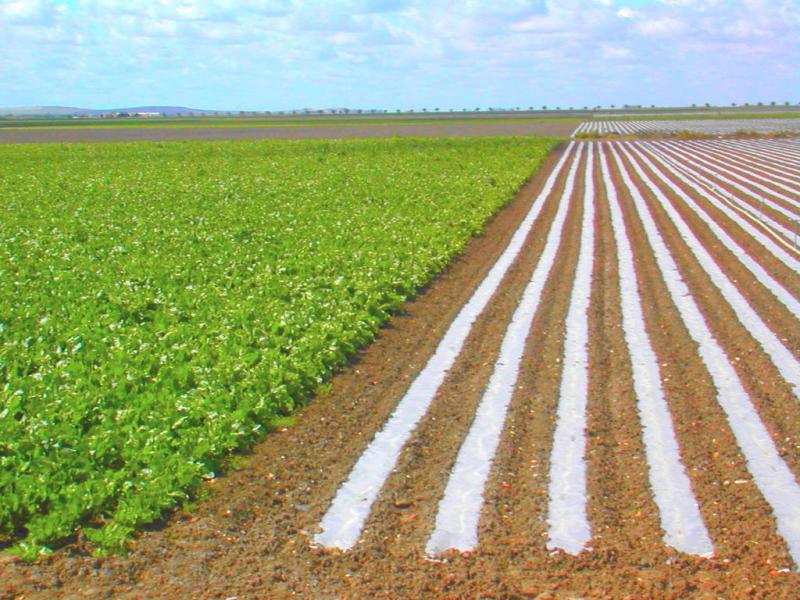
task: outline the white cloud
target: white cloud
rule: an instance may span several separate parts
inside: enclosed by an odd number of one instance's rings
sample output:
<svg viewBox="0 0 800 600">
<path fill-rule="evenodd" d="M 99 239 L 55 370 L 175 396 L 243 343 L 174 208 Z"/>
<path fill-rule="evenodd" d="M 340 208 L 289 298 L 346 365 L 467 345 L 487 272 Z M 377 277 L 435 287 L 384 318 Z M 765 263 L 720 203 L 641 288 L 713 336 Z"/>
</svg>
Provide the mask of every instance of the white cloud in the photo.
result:
<svg viewBox="0 0 800 600">
<path fill-rule="evenodd" d="M 635 30 L 642 35 L 647 36 L 672 36 L 683 32 L 688 28 L 682 20 L 668 16 L 657 18 L 652 19 L 644 18 L 635 25 Z"/>
<path fill-rule="evenodd" d="M 59 14 L 63 9 L 54 2 L 45 0 L 14 0 L 8 1 L 0 2 L 0 22 L 5 21 L 12 24 L 16 23 L 21 24 L 44 24 L 52 22 L 53 18 Z"/>
<path fill-rule="evenodd" d="M 630 58 L 633 54 L 631 50 L 628 48 L 620 46 L 606 45 L 602 45 L 601 50 L 602 58 L 610 60 L 618 60 Z"/>
<path fill-rule="evenodd" d="M 216 105 L 245 108 L 303 105 L 341 105 L 355 101 L 391 105 L 448 105 L 448 98 L 463 99 L 464 105 L 541 104 L 653 103 L 703 87 L 696 101 L 714 100 L 713 88 L 739 102 L 758 84 L 786 95 L 800 87 L 796 65 L 800 63 L 800 11 L 795 0 L 661 0 L 654 2 L 619 0 L 471 0 L 462 3 L 440 0 L 151 0 L 0 0 L 0 33 L 4 55 L 15 57 L 0 70 L 0 105 L 25 103 L 18 90 L 27 90 L 31 104 L 115 104 L 93 99 L 93 89 L 128 96 L 142 92 L 132 85 L 132 71 L 165 101 L 177 95 L 187 104 Z M 597 86 L 598 76 L 608 84 Z"/>
</svg>

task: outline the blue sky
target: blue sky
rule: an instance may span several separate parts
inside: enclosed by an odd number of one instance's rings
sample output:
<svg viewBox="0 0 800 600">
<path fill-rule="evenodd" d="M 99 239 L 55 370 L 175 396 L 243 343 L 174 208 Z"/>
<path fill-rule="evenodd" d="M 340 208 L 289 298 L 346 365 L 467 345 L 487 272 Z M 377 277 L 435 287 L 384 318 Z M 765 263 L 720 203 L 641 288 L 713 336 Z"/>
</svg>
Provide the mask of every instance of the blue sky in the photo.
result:
<svg viewBox="0 0 800 600">
<path fill-rule="evenodd" d="M 800 101 L 800 0 L 468 0 L 459 3 L 446 0 L 252 0 L 0 0 L 0 106 L 61 105 L 100 108 L 152 104 L 189 106 L 202 109 L 249 110 L 338 107 L 393 109 L 611 105 Z"/>
</svg>

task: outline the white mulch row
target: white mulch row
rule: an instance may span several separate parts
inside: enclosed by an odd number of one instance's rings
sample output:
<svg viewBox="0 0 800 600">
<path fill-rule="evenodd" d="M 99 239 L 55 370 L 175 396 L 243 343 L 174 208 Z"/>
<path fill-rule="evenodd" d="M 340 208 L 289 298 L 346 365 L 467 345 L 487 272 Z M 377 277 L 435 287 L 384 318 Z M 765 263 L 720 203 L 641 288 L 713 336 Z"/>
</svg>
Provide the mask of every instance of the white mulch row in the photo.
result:
<svg viewBox="0 0 800 600">
<path fill-rule="evenodd" d="M 658 120 L 601 120 L 584 122 L 574 131 L 573 136 L 580 133 L 604 135 L 605 134 L 632 135 L 640 133 L 663 134 L 672 134 L 686 132 L 701 134 L 716 135 L 734 134 L 740 132 L 758 132 L 762 133 L 795 132 L 800 132 L 800 118 L 760 118 L 756 119 L 680 119 Z"/>
<path fill-rule="evenodd" d="M 699 353 L 717 389 L 717 400 L 726 414 L 728 421 L 756 484 L 772 508 L 778 530 L 786 542 L 795 564 L 800 566 L 800 486 L 778 451 L 727 355 L 711 332 L 658 229 L 629 173 L 621 163 L 616 145 L 611 145 L 612 151 L 621 170 L 624 182 L 630 191 L 665 283 L 690 335 L 699 347 Z"/>
<path fill-rule="evenodd" d="M 483 493 L 504 424 L 508 406 L 513 395 L 528 333 L 537 310 L 562 239 L 563 229 L 569 207 L 580 157 L 580 152 L 573 164 L 542 254 L 504 335 L 499 356 L 488 385 L 477 409 L 476 416 L 460 449 L 437 513 L 435 528 L 426 546 L 427 554 L 436 554 L 450 548 L 468 551 L 477 545 L 478 537 L 477 530 L 483 499 Z"/>
<path fill-rule="evenodd" d="M 546 182 L 543 189 L 501 256 L 451 324 L 430 360 L 414 381 L 383 428 L 375 437 L 353 468 L 348 479 L 341 487 L 321 523 L 321 532 L 314 536 L 314 541 L 322 546 L 349 549 L 356 544 L 375 500 L 397 461 L 401 450 L 428 409 L 447 372 L 452 366 L 460 352 L 474 322 L 482 312 L 497 289 L 509 268 L 519 253 L 563 167 L 577 150 L 571 144 Z"/>
<path fill-rule="evenodd" d="M 323 519 L 315 543 L 347 550 L 356 545 L 373 505 L 399 457 L 459 354 L 475 320 L 483 312 L 523 245 L 566 166 L 566 183 L 541 255 L 505 333 L 498 358 L 470 428 L 460 448 L 436 515 L 434 528 L 425 549 L 430 556 L 452 548 L 463 551 L 476 549 L 486 483 L 491 473 L 531 327 L 564 237 L 563 230 L 578 176 L 584 177 L 584 195 L 579 254 L 566 321 L 563 366 L 548 483 L 548 548 L 578 554 L 591 543 L 591 527 L 587 514 L 585 454 L 589 371 L 588 349 L 594 242 L 595 162 L 608 199 L 619 267 L 624 337 L 629 351 L 650 481 L 666 544 L 691 555 L 712 556 L 713 546 L 681 459 L 656 354 L 646 329 L 633 257 L 635 250 L 627 236 L 617 185 L 623 186 L 636 211 L 627 217 L 641 223 L 667 289 L 717 390 L 716 399 L 722 408 L 757 486 L 772 509 L 778 530 L 796 564 L 800 564 L 800 485 L 777 449 L 730 360 L 708 326 L 667 245 L 635 179 L 661 207 L 704 272 L 776 369 L 800 399 L 800 362 L 769 327 L 699 239 L 697 227 L 705 227 L 792 315 L 800 319 L 800 300 L 781 283 L 777 275 L 755 260 L 727 228 L 736 227 L 799 275 L 800 253 L 781 224 L 755 212 L 754 203 L 739 199 L 737 193 L 776 208 L 798 196 L 789 157 L 798 154 L 798 143 L 782 140 L 730 141 L 694 142 L 626 142 L 570 144 L 506 250 L 451 325 L 433 356 L 355 465 Z M 608 148 L 623 183 L 615 185 L 605 153 L 596 151 L 598 147 Z M 681 202 L 705 224 L 690 226 L 677 207 Z M 731 221 L 718 221 L 712 205 Z M 782 173 L 779 186 L 772 176 Z"/>
</svg>

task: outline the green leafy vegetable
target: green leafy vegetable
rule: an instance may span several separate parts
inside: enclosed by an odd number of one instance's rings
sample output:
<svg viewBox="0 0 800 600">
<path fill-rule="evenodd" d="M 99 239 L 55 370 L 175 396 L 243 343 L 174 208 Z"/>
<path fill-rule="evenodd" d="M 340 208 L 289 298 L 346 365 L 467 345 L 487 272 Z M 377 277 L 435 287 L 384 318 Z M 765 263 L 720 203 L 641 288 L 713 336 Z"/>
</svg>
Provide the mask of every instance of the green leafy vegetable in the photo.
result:
<svg viewBox="0 0 800 600">
<path fill-rule="evenodd" d="M 262 437 L 269 426 L 308 399 L 357 349 L 370 341 L 383 321 L 437 273 L 537 169 L 556 139 L 497 139 L 46 145 L 0 146 L 0 541 L 16 542 L 19 553 L 29 557 L 81 531 L 105 551 L 120 551 L 133 531 L 187 498 L 204 478 L 213 477 L 225 455 Z"/>
</svg>

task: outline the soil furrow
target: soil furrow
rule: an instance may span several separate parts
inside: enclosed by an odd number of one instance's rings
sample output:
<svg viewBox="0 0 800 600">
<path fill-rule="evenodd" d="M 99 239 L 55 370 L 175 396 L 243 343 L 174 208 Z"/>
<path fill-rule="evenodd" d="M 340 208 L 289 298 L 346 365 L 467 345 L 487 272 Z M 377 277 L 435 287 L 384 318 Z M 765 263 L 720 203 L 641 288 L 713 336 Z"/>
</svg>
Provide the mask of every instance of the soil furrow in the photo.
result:
<svg viewBox="0 0 800 600">
<path fill-rule="evenodd" d="M 719 171 L 699 160 L 693 155 L 684 151 L 676 151 L 674 145 L 656 143 L 657 147 L 667 152 L 673 159 L 695 171 L 700 172 L 713 180 L 715 185 L 736 197 L 740 204 L 749 208 L 758 218 L 763 220 L 786 237 L 787 241 L 792 241 L 794 226 L 793 213 L 786 213 L 781 206 L 777 204 L 778 200 L 760 190 L 755 189 L 743 182 L 737 179 Z"/>
<path fill-rule="evenodd" d="M 711 229 L 718 230 L 730 240 L 727 251 L 743 262 L 751 260 L 795 299 L 800 298 L 800 275 L 789 269 L 751 235 L 747 234 L 738 223 L 732 220 L 728 214 L 720 209 L 700 183 L 693 182 L 664 163 L 658 155 L 639 145 L 630 145 L 630 149 L 636 158 L 637 163 L 644 167 L 658 179 L 669 196 L 680 198 L 681 202 L 672 203 L 685 215 L 695 214 L 689 220 L 697 225 L 696 230 L 704 230 L 700 223 Z M 800 314 L 800 311 L 790 311 L 794 314 Z M 716 247 L 715 243 L 708 247 Z M 689 208 L 694 206 L 697 210 Z"/>
<path fill-rule="evenodd" d="M 800 256 L 795 251 L 794 246 L 775 233 L 760 220 L 735 205 L 734 196 L 719 190 L 713 182 L 704 176 L 684 168 L 665 154 L 647 143 L 643 147 L 650 156 L 655 157 L 664 172 L 681 182 L 687 191 L 695 196 L 711 213 L 717 215 L 716 221 L 725 223 L 725 228 L 736 236 L 743 247 L 762 260 L 773 260 L 779 269 L 783 269 L 790 279 L 794 279 L 796 273 L 800 271 Z"/>
<path fill-rule="evenodd" d="M 594 275 L 590 346 L 591 368 L 587 459 L 589 479 L 590 513 L 594 532 L 592 548 L 609 559 L 646 556 L 653 564 L 665 561 L 671 552 L 662 539 L 659 510 L 654 501 L 648 474 L 648 466 L 642 436 L 642 424 L 638 410 L 631 368 L 631 359 L 622 327 L 621 303 L 635 300 L 621 297 L 616 243 L 611 225 L 606 184 L 600 178 L 596 190 L 597 261 Z"/>
<path fill-rule="evenodd" d="M 787 176 L 771 164 L 753 159 L 751 155 L 741 151 L 736 151 L 723 147 L 719 144 L 707 143 L 697 146 L 708 155 L 713 157 L 728 168 L 734 168 L 739 172 L 745 174 L 750 173 L 761 183 L 766 185 L 771 184 L 776 186 L 779 190 L 796 194 L 800 178 Z"/>
<path fill-rule="evenodd" d="M 797 401 L 790 386 L 781 376 L 765 351 L 742 324 L 736 313 L 724 298 L 698 261 L 647 186 L 637 176 L 635 183 L 648 203 L 649 209 L 659 228 L 667 246 L 670 250 L 695 301 L 700 309 L 711 332 L 732 362 L 744 387 L 760 414 L 783 458 L 788 461 L 796 477 L 800 471 L 800 413 L 797 409 Z M 792 332 L 795 339 L 800 325 L 794 324 Z"/>
<path fill-rule="evenodd" d="M 690 149 L 690 156 L 702 158 L 708 167 L 718 169 L 726 175 L 733 176 L 735 180 L 746 185 L 755 192 L 764 194 L 777 204 L 789 211 L 796 211 L 798 207 L 797 194 L 797 189 L 769 176 L 762 171 L 740 160 L 735 156 L 731 157 L 721 156 L 708 149 L 707 147 L 692 145 Z"/>
<path fill-rule="evenodd" d="M 564 201 L 562 184 L 551 196 L 546 207 L 546 220 L 533 231 L 523 252 L 504 281 L 503 286 L 475 326 L 459 357 L 407 448 L 401 455 L 396 468 L 384 487 L 382 494 L 383 502 L 378 502 L 367 524 L 368 533 L 364 538 L 363 546 L 376 548 L 388 545 L 391 550 L 418 559 L 422 557 L 429 536 L 434 527 L 437 508 L 460 447 L 471 424 L 498 355 L 505 328 L 540 257 L 558 206 Z M 398 510 L 395 505 L 399 502 L 406 508 Z M 573 217 L 567 214 L 567 227 Z"/>
<path fill-rule="evenodd" d="M 628 158 L 634 158 L 634 162 L 647 173 L 651 183 L 658 182 L 657 188 L 668 198 L 670 208 L 676 211 L 680 219 L 689 226 L 691 233 L 700 241 L 701 245 L 711 256 L 714 262 L 734 285 L 738 293 L 745 297 L 748 304 L 769 327 L 772 332 L 787 349 L 792 352 L 796 360 L 800 355 L 800 313 L 794 314 L 783 304 L 754 275 L 713 233 L 705 222 L 693 211 L 686 207 L 685 203 L 674 195 L 674 191 L 663 183 L 640 157 L 633 154 Z"/>
<path fill-rule="evenodd" d="M 754 484 L 724 412 L 716 401 L 717 391 L 699 355 L 697 343 L 691 338 L 666 286 L 626 186 L 621 180 L 617 163 L 611 160 L 613 177 L 622 202 L 628 236 L 632 243 L 648 332 L 659 359 L 664 389 L 669 402 L 683 459 L 715 548 L 715 558 L 704 564 L 697 559 L 678 558 L 687 570 L 699 570 L 703 573 L 691 578 L 691 585 L 708 594 L 719 593 L 726 589 L 741 593 L 767 590 L 777 582 L 771 572 L 779 568 L 791 568 L 791 560 L 772 520 L 770 508 Z"/>
</svg>

